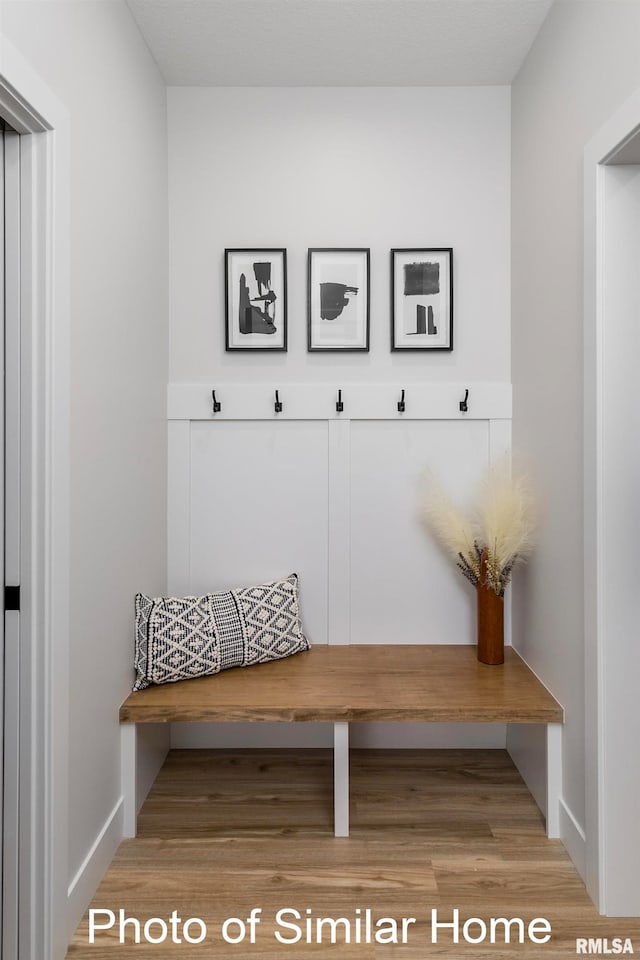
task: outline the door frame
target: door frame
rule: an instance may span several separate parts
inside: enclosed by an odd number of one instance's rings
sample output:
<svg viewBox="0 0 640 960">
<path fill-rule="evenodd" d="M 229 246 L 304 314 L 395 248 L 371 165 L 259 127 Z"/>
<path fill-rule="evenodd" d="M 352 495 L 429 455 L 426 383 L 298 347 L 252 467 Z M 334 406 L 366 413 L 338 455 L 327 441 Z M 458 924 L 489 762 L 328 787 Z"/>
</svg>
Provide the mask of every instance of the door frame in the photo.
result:
<svg viewBox="0 0 640 960">
<path fill-rule="evenodd" d="M 586 886 L 600 913 L 616 916 L 621 913 L 607 890 L 607 873 L 614 868 L 606 845 L 607 817 L 616 816 L 608 811 L 605 754 L 605 731 L 607 722 L 616 706 L 615 692 L 607 689 L 607 630 L 609 626 L 606 603 L 607 589 L 614 574 L 603 561 L 602 554 L 607 518 L 604 451 L 606 430 L 604 400 L 608 385 L 604 364 L 604 330 L 606 320 L 603 293 L 605 254 L 603 239 L 604 191 L 607 162 L 640 131 L 640 90 L 615 112 L 586 146 L 584 152 L 584 598 L 585 673 Z"/>
<path fill-rule="evenodd" d="M 21 581 L 21 549 L 22 528 L 21 505 L 21 351 L 20 346 L 21 328 L 20 282 L 21 276 L 21 165 L 20 160 L 21 136 L 3 123 L 3 204 L 4 224 L 0 268 L 3 272 L 3 323 L 1 328 L 3 361 L 2 410 L 1 416 L 3 485 L 1 509 L 3 521 L 3 567 L 0 585 L 19 585 Z M 20 758 L 21 754 L 19 717 L 21 658 L 29 649 L 20 643 L 21 614 L 15 608 L 3 610 L 2 626 L 3 656 L 3 686 L 2 801 L 3 807 L 2 842 L 2 957 L 13 957 L 18 955 L 19 864 L 20 842 Z"/>
<path fill-rule="evenodd" d="M 63 960 L 72 931 L 68 903 L 68 743 L 69 521 L 69 406 L 70 125 L 68 112 L 19 52 L 0 34 L 0 114 L 21 137 L 21 305 L 22 379 L 21 400 L 22 484 L 23 492 L 21 580 L 21 681 L 20 726 L 21 780 L 19 960 Z"/>
</svg>

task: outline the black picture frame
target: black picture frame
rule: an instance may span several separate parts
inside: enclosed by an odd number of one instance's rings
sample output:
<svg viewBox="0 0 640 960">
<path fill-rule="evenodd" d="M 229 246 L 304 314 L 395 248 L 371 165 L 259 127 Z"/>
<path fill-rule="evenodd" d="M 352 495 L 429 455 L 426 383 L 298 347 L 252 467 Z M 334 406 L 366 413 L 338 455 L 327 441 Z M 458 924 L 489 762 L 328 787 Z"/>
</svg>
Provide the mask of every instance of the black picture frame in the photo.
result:
<svg viewBox="0 0 640 960">
<path fill-rule="evenodd" d="M 453 351 L 453 248 L 449 247 L 433 248 L 391 248 L 391 351 Z"/>
<path fill-rule="evenodd" d="M 307 295 L 308 352 L 368 352 L 370 333 L 370 248 L 316 248 L 308 248 Z"/>
<path fill-rule="evenodd" d="M 287 256 L 285 248 L 255 248 L 225 248 L 225 348 L 227 352 L 242 351 L 252 351 L 287 352 Z"/>
</svg>

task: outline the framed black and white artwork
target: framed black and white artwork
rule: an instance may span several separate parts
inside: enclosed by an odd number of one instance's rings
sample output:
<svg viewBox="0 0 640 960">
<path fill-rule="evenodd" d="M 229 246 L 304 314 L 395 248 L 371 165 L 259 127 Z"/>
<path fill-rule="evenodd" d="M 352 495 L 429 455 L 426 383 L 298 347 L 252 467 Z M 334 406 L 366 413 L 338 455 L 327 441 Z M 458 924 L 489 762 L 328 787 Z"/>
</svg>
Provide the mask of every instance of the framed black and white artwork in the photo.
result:
<svg viewBox="0 0 640 960">
<path fill-rule="evenodd" d="M 226 350 L 264 350 L 287 351 L 287 286 L 286 249 L 225 249 L 225 270 Z"/>
<path fill-rule="evenodd" d="M 449 351 L 453 349 L 453 279 L 452 248 L 427 248 L 423 249 L 391 249 L 391 350 L 432 350 Z"/>
<path fill-rule="evenodd" d="M 368 248 L 314 248 L 308 250 L 308 351 L 369 351 L 369 341 L 370 252 Z"/>
</svg>

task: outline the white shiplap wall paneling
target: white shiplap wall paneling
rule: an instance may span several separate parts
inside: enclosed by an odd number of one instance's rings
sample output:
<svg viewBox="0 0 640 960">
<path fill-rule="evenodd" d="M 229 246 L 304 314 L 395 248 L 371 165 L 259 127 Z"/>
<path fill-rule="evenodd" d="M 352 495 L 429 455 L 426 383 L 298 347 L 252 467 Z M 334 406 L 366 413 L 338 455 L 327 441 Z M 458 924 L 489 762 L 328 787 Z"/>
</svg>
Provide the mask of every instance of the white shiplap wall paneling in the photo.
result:
<svg viewBox="0 0 640 960">
<path fill-rule="evenodd" d="M 504 457 L 510 455 L 512 444 L 512 419 L 500 419 L 489 421 L 489 464 L 496 464 Z M 504 629 L 505 641 L 506 645 L 512 645 L 512 590 L 509 586 L 506 591 L 504 603 Z"/>
<path fill-rule="evenodd" d="M 169 590 L 196 593 L 259 582 L 296 571 L 300 575 L 303 624 L 312 643 L 469 643 L 475 638 L 475 594 L 417 519 L 425 469 L 430 467 L 455 498 L 464 503 L 489 464 L 511 448 L 511 389 L 504 383 L 405 383 L 401 384 L 289 383 L 268 385 L 240 383 L 174 384 L 169 388 Z M 329 734 L 319 727 L 285 729 L 271 725 L 176 726 L 171 738 L 174 746 L 324 744 Z M 384 726 L 374 730 L 354 730 L 354 742 L 364 746 L 405 745 L 505 746 L 505 728 L 450 727 L 406 729 L 398 741 L 398 731 Z M 282 413 L 274 413 L 275 387 L 283 404 Z M 404 387 L 406 411 L 399 414 L 396 406 Z M 337 389 L 342 389 L 343 413 L 336 412 Z M 458 408 L 467 388 L 469 392 L 467 413 Z M 211 389 L 223 408 L 213 414 Z"/>
<path fill-rule="evenodd" d="M 190 480 L 191 474 L 191 423 L 185 420 L 169 421 L 168 429 L 168 589 L 174 596 L 182 596 L 190 592 L 190 526 L 191 492 Z"/>
<path fill-rule="evenodd" d="M 327 643 L 328 575 L 328 426 L 326 422 L 285 421 L 274 423 L 242 421 L 210 423 L 198 422 L 190 424 L 191 438 L 189 534 L 190 592 L 198 593 L 262 582 L 297 572 L 300 576 L 301 600 L 305 629 L 315 643 Z"/>
<path fill-rule="evenodd" d="M 351 549 L 351 510 L 350 479 L 351 457 L 350 449 L 351 425 L 349 420 L 333 420 L 328 422 L 328 478 L 329 490 L 328 513 L 328 536 L 329 558 L 328 580 L 329 586 L 328 629 L 328 642 L 334 644 L 348 644 L 350 640 L 351 616 L 350 575 Z"/>
<path fill-rule="evenodd" d="M 487 421 L 450 422 L 440 421 L 409 421 L 399 424 L 370 421 L 351 424 L 351 643 L 470 643 L 475 638 L 475 594 L 417 517 L 428 467 L 457 501 L 464 503 L 473 492 L 488 463 L 489 433 Z"/>
</svg>

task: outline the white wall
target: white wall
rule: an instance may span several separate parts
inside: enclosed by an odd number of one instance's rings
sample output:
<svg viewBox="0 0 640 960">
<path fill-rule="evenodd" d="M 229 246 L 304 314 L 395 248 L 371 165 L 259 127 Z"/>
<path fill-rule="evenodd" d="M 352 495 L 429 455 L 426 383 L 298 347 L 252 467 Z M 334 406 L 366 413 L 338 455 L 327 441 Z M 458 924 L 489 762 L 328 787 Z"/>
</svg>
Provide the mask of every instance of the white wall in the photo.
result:
<svg viewBox="0 0 640 960">
<path fill-rule="evenodd" d="M 640 401 L 630 387 L 637 382 L 637 359 L 640 352 L 640 275 L 638 271 L 638 252 L 640 248 L 640 166 L 606 166 L 603 181 L 603 237 L 602 314 L 604 318 L 602 357 L 603 395 L 602 399 L 603 443 L 602 499 L 604 523 L 601 550 L 603 576 L 601 621 L 603 625 L 602 651 L 605 722 L 603 732 L 603 767 L 601 775 L 606 801 L 603 821 L 605 860 L 604 907 L 608 915 L 626 916 L 640 913 L 640 883 L 636 859 L 628 851 L 640 851 L 640 826 L 637 799 L 640 783 L 640 764 L 629 762 L 629 745 L 640 742 L 640 713 L 637 707 L 637 679 L 640 674 L 640 646 L 637 641 L 640 612 L 636 555 L 640 531 L 637 490 L 640 476 L 640 451 L 635 439 L 640 433 Z"/>
<path fill-rule="evenodd" d="M 515 585 L 513 642 L 565 706 L 564 757 L 564 790 L 567 836 L 576 863 L 584 862 L 584 849 L 579 850 L 585 825 L 585 795 L 584 692 L 583 617 L 583 330 L 582 300 L 583 202 L 582 164 L 584 147 L 603 122 L 640 84 L 640 61 L 637 55 L 637 39 L 640 32 L 640 4 L 618 0 L 591 2 L 556 2 L 512 87 L 512 353 L 514 396 L 514 446 L 525 446 L 535 464 L 547 499 L 538 549 Z M 542 754 L 528 754 L 531 784 L 537 781 Z M 519 752 L 515 738 L 510 745 Z"/>
<path fill-rule="evenodd" d="M 133 593 L 137 587 L 159 592 L 166 584 L 166 423 L 163 419 L 167 372 L 167 313 L 166 102 L 163 82 L 123 2 L 2 2 L 0 29 L 69 110 L 71 126 L 71 618 L 69 678 L 69 841 L 67 874 L 58 876 L 59 883 L 72 886 L 69 924 L 73 924 L 93 890 L 86 886 L 96 863 L 84 862 L 104 829 L 105 843 L 119 839 L 120 773 L 118 707 L 131 686 Z M 97 862 L 111 851 L 97 847 Z"/>
<path fill-rule="evenodd" d="M 509 88 L 374 89 L 230 89 L 174 88 L 169 90 L 170 376 L 172 383 L 219 384 L 222 401 L 242 383 L 333 382 L 340 384 L 425 381 L 509 381 Z M 327 423 L 192 423 L 171 464 L 174 473 L 188 457 L 191 475 L 175 487 L 191 499 L 175 508 L 191 529 L 178 582 L 195 590 L 298 571 L 312 642 L 470 642 L 473 638 L 472 591 L 422 532 L 416 518 L 419 473 L 430 460 L 444 478 L 465 492 L 489 461 L 488 424 L 382 423 L 372 420 L 350 424 L 341 467 L 335 466 Z M 307 354 L 306 275 L 309 246 L 367 246 L 371 248 L 371 349 L 368 355 L 327 356 Z M 224 353 L 224 248 L 262 245 L 288 248 L 289 352 L 285 355 Z M 454 350 L 451 354 L 390 354 L 390 248 L 415 245 L 454 247 Z M 222 725 L 204 731 L 182 725 L 173 729 L 173 745 L 192 746 L 214 743 L 323 742 L 324 730 L 230 730 Z M 403 730 L 408 743 L 504 745 L 505 729 Z M 337 475 L 346 483 L 339 549 L 330 538 Z M 389 732 L 381 728 L 355 740 L 383 745 Z M 250 497 L 258 476 L 270 511 Z M 337 587 L 331 572 L 343 561 L 343 579 Z M 184 529 L 177 520 L 177 539 L 183 542 Z M 456 397 L 450 416 L 459 416 Z M 264 534 L 275 524 L 277 536 Z"/>
<path fill-rule="evenodd" d="M 169 88 L 170 280 L 170 380 L 176 382 L 324 380 L 340 377 L 351 380 L 510 380 L 509 288 L 509 88 L 386 89 L 286 88 Z M 371 347 L 370 354 L 316 355 L 306 353 L 306 249 L 315 246 L 367 246 L 371 248 Z M 225 247 L 286 246 L 288 253 L 289 303 L 289 354 L 224 354 L 224 294 L 223 257 Z M 454 352 L 446 353 L 390 354 L 389 249 L 412 245 L 454 247 Z"/>
</svg>

